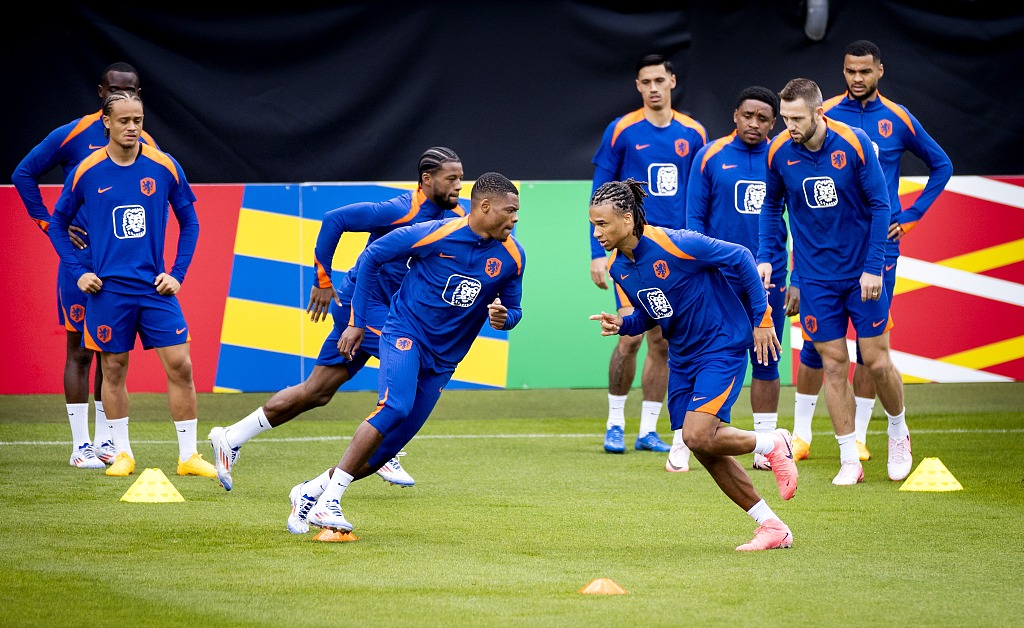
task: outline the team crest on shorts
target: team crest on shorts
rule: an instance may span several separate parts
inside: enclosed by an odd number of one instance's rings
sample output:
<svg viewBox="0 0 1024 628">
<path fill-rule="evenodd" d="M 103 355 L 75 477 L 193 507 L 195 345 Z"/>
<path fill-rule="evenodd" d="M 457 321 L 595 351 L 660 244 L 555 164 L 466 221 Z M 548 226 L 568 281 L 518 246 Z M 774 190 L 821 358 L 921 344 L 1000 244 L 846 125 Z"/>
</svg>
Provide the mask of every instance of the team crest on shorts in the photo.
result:
<svg viewBox="0 0 1024 628">
<path fill-rule="evenodd" d="M 411 349 L 413 345 L 413 341 L 409 338 L 405 337 L 401 337 L 396 340 L 395 345 L 396 348 L 403 351 L 407 351 Z"/>
<path fill-rule="evenodd" d="M 80 304 L 76 304 L 71 307 L 69 315 L 70 319 L 78 324 L 84 320 L 85 312 L 85 308 Z"/>
<path fill-rule="evenodd" d="M 102 342 L 106 343 L 110 341 L 112 337 L 112 330 L 110 326 L 104 325 L 100 325 L 97 329 L 97 339 Z"/>
<path fill-rule="evenodd" d="M 803 320 L 803 327 L 807 332 L 811 333 L 815 333 L 818 327 L 816 318 L 813 316 L 806 316 Z"/>
</svg>

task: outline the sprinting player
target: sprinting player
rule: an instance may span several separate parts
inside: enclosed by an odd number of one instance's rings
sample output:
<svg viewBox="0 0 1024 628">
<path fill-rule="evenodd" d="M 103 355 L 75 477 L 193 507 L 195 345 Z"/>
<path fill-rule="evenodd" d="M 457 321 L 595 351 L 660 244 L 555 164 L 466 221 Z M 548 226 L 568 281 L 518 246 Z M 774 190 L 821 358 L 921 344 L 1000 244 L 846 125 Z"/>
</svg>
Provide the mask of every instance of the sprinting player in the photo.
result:
<svg viewBox="0 0 1024 628">
<path fill-rule="evenodd" d="M 779 429 L 767 434 L 732 428 L 729 414 L 742 388 L 751 344 L 761 365 L 777 359 L 781 347 L 772 323 L 771 309 L 749 250 L 740 245 L 718 240 L 687 230 L 671 230 L 647 225 L 644 210 L 645 192 L 640 183 L 630 180 L 602 184 L 591 201 L 590 216 L 595 236 L 611 254 L 612 279 L 637 307 L 627 316 L 602 312 L 589 318 L 600 322 L 602 335 L 638 335 L 657 325 L 669 343 L 669 413 L 673 430 L 682 430 L 685 442 L 725 494 L 759 524 L 753 539 L 735 549 L 745 551 L 792 547 L 793 535 L 757 492 L 750 479 L 734 456 L 756 452 L 768 457 L 782 500 L 791 499 L 797 489 L 798 473 L 791 454 L 788 431 Z M 735 276 L 746 297 L 746 307 L 741 302 L 722 269 Z"/>
<path fill-rule="evenodd" d="M 422 154 L 418 163 L 419 180 L 417 190 L 402 193 L 387 201 L 355 203 L 332 210 L 324 215 L 314 254 L 314 262 L 317 274 L 307 309 L 313 322 L 325 320 L 329 309 L 333 320 L 333 329 L 324 341 L 313 370 L 304 382 L 277 392 L 266 403 L 244 418 L 227 427 L 214 427 L 209 434 L 219 479 L 223 487 L 230 491 L 233 485 L 232 470 L 243 444 L 258 434 L 281 425 L 310 409 L 326 405 L 344 383 L 350 380 L 365 364 L 370 356 L 379 357 L 378 340 L 392 299 L 408 269 L 405 259 L 394 260 L 384 265 L 367 324 L 372 333 L 362 343 L 360 351 L 350 357 L 339 352 L 338 343 L 351 318 L 351 304 L 359 263 L 359 257 L 334 289 L 331 263 L 342 235 L 347 232 L 368 232 L 367 246 L 396 228 L 445 217 L 466 214 L 458 204 L 464 173 L 461 161 L 455 152 L 445 147 L 431 147 Z M 375 471 L 385 480 L 397 486 L 412 486 L 416 481 L 402 468 L 397 455 Z"/>
<path fill-rule="evenodd" d="M 380 271 L 388 261 L 410 259 L 410 269 L 394 298 L 380 338 L 379 400 L 373 412 L 360 424 L 338 463 L 312 480 L 298 484 L 289 493 L 293 509 L 286 525 L 293 534 L 308 531 L 309 524 L 346 533 L 354 529 L 343 513 L 340 502 L 351 482 L 368 476 L 403 448 L 423 426 L 460 361 L 465 357 L 485 321 L 494 329 L 511 330 L 521 319 L 522 278 L 526 262 L 524 249 L 510 235 L 518 219 L 519 198 L 516 186 L 500 173 L 488 172 L 476 179 L 471 195 L 471 211 L 467 217 L 422 223 L 398 229 L 375 241 L 362 252 L 352 305 L 353 319 L 338 345 L 342 353 L 353 357 L 367 335 L 373 293 L 380 289 Z"/>
<path fill-rule="evenodd" d="M 114 462 L 115 451 L 102 400 L 102 370 L 98 354 L 82 345 L 87 298 L 61 263 L 58 270 L 57 289 L 58 323 L 66 329 L 66 351 L 63 380 L 64 391 L 73 444 L 69 465 L 80 468 L 101 469 Z M 56 167 L 60 167 L 63 180 L 84 157 L 107 144 L 101 109 L 93 113 L 71 121 L 53 130 L 25 156 L 12 174 L 12 181 L 30 216 L 45 234 L 51 220 L 50 212 L 43 201 L 39 185 L 40 180 Z M 141 93 L 138 72 L 130 64 L 119 62 L 107 66 L 96 89 L 102 103 L 112 91 Z M 69 226 L 71 240 L 84 264 L 89 258 L 87 234 L 80 220 Z M 90 439 L 88 415 L 90 372 L 94 356 L 96 361 L 93 389 L 95 404 L 94 438 Z M 142 131 L 140 141 L 158 147 L 149 134 Z"/>
<path fill-rule="evenodd" d="M 890 441 L 908 444 L 903 456 L 890 456 L 889 477 L 894 480 L 905 478 L 910 470 L 909 432 L 906 424 L 902 378 L 889 356 L 889 332 L 891 321 L 882 270 L 890 219 L 889 198 L 881 168 L 869 138 L 862 130 L 825 117 L 819 88 L 811 79 L 792 79 L 780 93 L 780 111 L 788 130 L 774 138 L 769 147 L 766 193 L 760 220 L 759 272 L 767 289 L 773 289 L 771 262 L 784 246 L 778 237 L 784 203 L 794 238 L 794 268 L 799 275 L 801 295 L 799 307 L 802 326 L 822 358 L 825 371 L 826 401 L 840 449 L 840 470 L 833 480 L 833 485 L 852 485 L 863 481 L 863 468 L 855 445 L 853 392 L 848 377 L 850 365 L 846 342 L 847 328 L 851 322 L 858 336 L 865 368 L 869 369 L 890 420 Z"/>
<path fill-rule="evenodd" d="M 752 86 L 740 91 L 733 115 L 735 131 L 708 144 L 698 152 L 693 164 L 687 189 L 687 228 L 714 238 L 743 245 L 755 256 L 758 248 L 758 222 L 765 191 L 765 166 L 769 134 L 775 125 L 778 112 L 778 99 L 774 92 L 762 86 Z M 749 354 L 752 371 L 750 398 L 755 433 L 770 433 L 777 428 L 779 398 L 781 389 L 778 359 L 762 365 L 752 347 Z M 782 338 L 786 320 L 787 300 L 787 255 L 784 247 L 772 261 L 772 281 L 776 286 L 767 294 L 776 336 Z M 725 267 L 723 271 L 742 301 L 746 296 L 738 277 Z M 770 470 L 770 464 L 764 454 L 754 453 L 753 468 L 757 470 Z M 787 239 L 786 229 L 780 226 L 780 237 L 784 244 Z M 665 467 L 673 471 L 670 460 Z"/>
<path fill-rule="evenodd" d="M 830 118 L 862 129 L 872 141 L 887 185 L 891 216 L 886 246 L 883 278 L 890 310 L 896 282 L 896 272 L 901 240 L 919 221 L 941 193 L 953 174 L 952 161 L 905 107 L 886 98 L 878 92 L 878 84 L 884 73 L 879 47 L 868 40 L 858 40 L 847 46 L 844 55 L 843 71 L 848 88 L 847 92 L 823 102 L 824 113 Z M 812 342 L 805 342 L 801 350 L 797 381 L 793 446 L 796 460 L 808 457 L 812 437 L 811 426 L 814 410 L 823 382 L 822 362 Z M 870 460 L 871 455 L 866 444 L 866 434 L 875 403 L 876 387 L 866 368 L 860 368 L 862 361 L 858 345 L 858 360 L 854 367 L 853 386 L 855 405 L 855 440 L 860 461 Z M 913 154 L 927 166 L 929 173 L 926 185 L 914 202 L 906 209 L 902 208 L 898 192 L 902 157 L 907 152 Z M 901 459 L 910 451 L 910 443 L 889 443 L 889 455 Z M 793 297 L 798 304 L 800 290 L 796 288 Z"/>
<path fill-rule="evenodd" d="M 650 197 L 647 208 L 650 224 L 671 228 L 683 228 L 685 224 L 685 198 L 690 167 L 696 153 L 706 142 L 707 134 L 700 122 L 672 109 L 672 91 L 677 85 L 672 63 L 661 55 L 653 54 L 642 57 L 636 66 L 635 84 L 643 102 L 643 107 L 611 121 L 606 129 L 593 160 L 595 167 L 592 192 L 607 182 L 629 178 L 646 182 Z M 682 471 L 688 465 L 689 456 L 679 432 L 675 433 L 672 448 L 661 439 L 657 432 L 657 423 L 666 394 L 668 378 L 668 345 L 661 335 L 660 328 L 655 327 L 644 335 L 633 337 L 621 336 L 614 349 L 609 362 L 608 412 L 604 448 L 608 453 L 625 453 L 625 404 L 635 377 L 637 356 L 645 335 L 647 339 L 647 352 L 641 376 L 642 400 L 638 435 L 634 445 L 635 449 L 669 453 L 669 464 Z M 606 254 L 591 233 L 591 280 L 602 290 L 608 289 Z M 632 310 L 632 304 L 616 291 L 616 309 L 625 316 Z"/>
<path fill-rule="evenodd" d="M 167 376 L 169 406 L 177 433 L 179 449 L 177 474 L 216 478 L 216 470 L 196 450 L 197 406 L 189 348 L 190 334 L 176 295 L 188 270 L 199 235 L 199 224 L 194 207 L 195 197 L 179 164 L 169 155 L 140 141 L 144 117 L 143 102 L 136 92 L 112 91 L 104 101 L 102 120 L 109 138 L 106 145 L 88 155 L 69 174 L 54 212 L 49 236 L 68 273 L 88 296 L 83 336 L 87 347 L 99 352 L 104 376 L 102 393 L 116 453 L 115 460 L 105 473 L 111 476 L 128 476 L 135 471 L 135 457 L 129 440 L 129 401 L 126 382 L 130 352 L 138 335 L 147 349 L 155 348 Z M 79 215 L 90 228 L 91 259 L 87 267 L 80 262 L 66 230 Z M 165 272 L 163 259 L 169 204 L 180 228 L 177 252 L 171 272 Z"/>
</svg>

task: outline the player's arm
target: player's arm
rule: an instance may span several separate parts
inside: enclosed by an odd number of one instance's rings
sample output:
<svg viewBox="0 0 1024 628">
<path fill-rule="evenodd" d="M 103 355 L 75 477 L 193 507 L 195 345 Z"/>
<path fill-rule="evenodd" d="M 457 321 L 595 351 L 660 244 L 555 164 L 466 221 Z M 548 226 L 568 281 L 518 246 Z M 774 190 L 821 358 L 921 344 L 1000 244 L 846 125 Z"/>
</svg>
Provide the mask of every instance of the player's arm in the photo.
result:
<svg viewBox="0 0 1024 628">
<path fill-rule="evenodd" d="M 489 321 L 492 328 L 500 330 L 511 330 L 519 323 L 523 315 L 521 306 L 522 290 L 522 278 L 525 271 L 526 260 L 524 251 L 520 248 L 521 264 L 520 271 L 513 277 L 500 289 L 498 298 L 488 306 L 489 312 Z"/>
<path fill-rule="evenodd" d="M 781 237 L 786 228 L 782 220 L 784 194 L 785 190 L 784 182 L 769 162 L 766 172 L 766 194 L 759 217 L 758 229 L 759 235 L 759 246 L 756 258 L 758 272 L 766 289 L 774 287 L 771 278 L 773 270 L 771 261 L 780 250 L 785 250 L 785 245 Z"/>
<path fill-rule="evenodd" d="M 169 272 L 159 274 L 154 281 L 157 292 L 162 295 L 172 295 L 178 293 L 191 264 L 198 241 L 200 228 L 197 214 L 193 202 L 188 202 L 179 208 L 172 203 L 172 208 L 176 219 L 179 225 L 179 237 L 174 262 Z"/>
<path fill-rule="evenodd" d="M 414 246 L 423 238 L 449 220 L 426 222 L 399 228 L 379 238 L 366 247 L 360 256 L 359 264 L 352 304 L 352 319 L 351 326 L 365 328 L 368 305 L 378 287 L 381 268 L 388 262 L 400 258 L 419 257 L 432 248 L 431 244 Z"/>
<path fill-rule="evenodd" d="M 929 168 L 929 175 L 925 186 L 912 205 L 898 214 L 898 224 L 891 228 L 889 234 L 890 239 L 898 240 L 917 225 L 919 221 L 945 188 L 953 173 L 953 165 L 945 152 L 912 115 L 910 116 L 915 133 L 907 133 L 908 137 L 906 144 L 909 151 L 920 159 Z"/>
<path fill-rule="evenodd" d="M 51 132 L 22 159 L 12 174 L 12 182 L 31 218 L 45 233 L 51 220 L 51 214 L 43 201 L 39 183 L 40 179 L 59 164 L 58 151 L 63 138 L 67 136 L 66 125 Z"/>
<path fill-rule="evenodd" d="M 48 237 L 66 269 L 77 281 L 78 286 L 83 292 L 92 293 L 98 292 L 102 286 L 102 281 L 91 271 L 80 263 L 75 253 L 75 249 L 68 232 L 68 227 L 74 219 L 78 212 L 81 205 L 81 201 L 76 194 L 71 183 L 74 174 L 74 170 L 69 176 L 56 205 L 51 221 L 53 228 L 47 230 Z"/>
<path fill-rule="evenodd" d="M 691 167 L 686 192 L 686 207 L 685 224 L 686 228 L 703 234 L 707 234 L 707 225 L 708 211 L 710 204 L 712 183 L 710 173 L 705 171 L 702 165 L 706 151 L 703 147 L 694 158 Z"/>
</svg>

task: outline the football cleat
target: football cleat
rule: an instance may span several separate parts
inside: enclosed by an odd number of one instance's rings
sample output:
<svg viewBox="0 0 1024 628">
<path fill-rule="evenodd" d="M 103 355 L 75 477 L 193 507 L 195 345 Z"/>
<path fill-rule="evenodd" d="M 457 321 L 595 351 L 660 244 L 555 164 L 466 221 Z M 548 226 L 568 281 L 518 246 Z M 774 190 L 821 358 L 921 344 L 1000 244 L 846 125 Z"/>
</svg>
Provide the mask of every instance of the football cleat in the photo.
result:
<svg viewBox="0 0 1024 628">
<path fill-rule="evenodd" d="M 798 473 L 792 450 L 790 433 L 784 429 L 780 428 L 773 431 L 773 437 L 775 441 L 775 445 L 772 451 L 765 455 L 775 476 L 780 496 L 784 501 L 792 498 L 797 488 L 798 480 Z"/>
<path fill-rule="evenodd" d="M 185 461 L 179 461 L 177 468 L 177 475 L 182 476 L 186 476 L 191 475 L 205 477 L 213 479 L 217 478 L 217 471 L 213 465 L 203 459 L 202 455 L 197 452 L 193 454 Z"/>
<path fill-rule="evenodd" d="M 635 442 L 635 449 L 639 451 L 650 451 L 663 453 L 671 451 L 671 446 L 663 441 L 656 432 L 652 431 L 644 435 L 637 438 Z"/>
<path fill-rule="evenodd" d="M 667 458 L 665 466 L 666 471 L 671 472 L 689 472 L 690 451 L 684 443 L 672 444 Z"/>
<path fill-rule="evenodd" d="M 860 441 L 856 441 L 856 447 L 858 455 L 860 461 L 867 461 L 871 459 L 871 452 L 867 449 L 866 444 Z"/>
<path fill-rule="evenodd" d="M 225 436 L 226 429 L 222 427 L 214 427 L 210 432 L 208 436 L 212 446 L 217 476 L 220 482 L 226 491 L 231 491 L 233 484 L 231 470 L 233 466 L 237 461 L 240 451 L 240 447 L 230 447 Z"/>
<path fill-rule="evenodd" d="M 109 465 L 113 463 L 116 457 L 116 451 L 113 442 L 109 440 L 104 441 L 94 448 L 96 455 L 104 464 Z"/>
<path fill-rule="evenodd" d="M 751 541 L 736 548 L 737 551 L 755 551 L 771 549 L 791 548 L 793 543 L 793 537 L 789 528 L 784 523 L 777 519 L 769 519 L 757 528 L 754 537 Z"/>
<path fill-rule="evenodd" d="M 754 470 L 771 471 L 771 464 L 767 457 L 761 454 L 755 453 L 754 454 L 752 467 Z"/>
<path fill-rule="evenodd" d="M 809 456 L 810 444 L 799 437 L 793 436 L 791 442 L 792 451 L 795 462 L 807 459 Z"/>
<path fill-rule="evenodd" d="M 832 481 L 832 485 L 843 486 L 850 486 L 862 482 L 864 477 L 863 467 L 859 460 L 857 461 L 843 462 L 837 475 Z"/>
<path fill-rule="evenodd" d="M 303 534 L 309 531 L 308 515 L 318 498 L 307 494 L 302 489 L 305 481 L 292 488 L 290 492 L 291 512 L 287 520 L 287 528 L 290 533 L 295 534 Z"/>
<path fill-rule="evenodd" d="M 104 469 L 105 465 L 95 454 L 93 446 L 88 442 L 78 447 L 69 458 L 69 465 L 75 467 L 85 469 Z"/>
<path fill-rule="evenodd" d="M 353 528 L 352 524 L 345 519 L 338 499 L 332 499 L 323 503 L 319 500 L 310 510 L 307 517 L 308 523 L 318 527 L 330 529 L 339 532 L 351 532 Z"/>
<path fill-rule="evenodd" d="M 902 481 L 909 475 L 913 461 L 909 434 L 901 439 L 889 439 L 888 444 L 888 460 L 887 467 L 890 480 L 895 481 Z"/>
<path fill-rule="evenodd" d="M 110 476 L 125 477 L 132 474 L 135 468 L 135 460 L 126 452 L 122 452 L 117 455 L 113 464 L 105 470 L 105 475 Z"/>
<path fill-rule="evenodd" d="M 399 462 L 399 458 L 407 453 L 401 450 L 398 454 L 383 465 L 383 466 L 375 472 L 388 483 L 402 487 L 410 487 L 414 485 L 415 481 L 410 474 L 407 473 Z"/>
<path fill-rule="evenodd" d="M 624 453 L 625 449 L 623 428 L 618 426 L 613 426 L 607 429 L 607 430 L 604 442 L 604 450 L 609 453 Z"/>
</svg>

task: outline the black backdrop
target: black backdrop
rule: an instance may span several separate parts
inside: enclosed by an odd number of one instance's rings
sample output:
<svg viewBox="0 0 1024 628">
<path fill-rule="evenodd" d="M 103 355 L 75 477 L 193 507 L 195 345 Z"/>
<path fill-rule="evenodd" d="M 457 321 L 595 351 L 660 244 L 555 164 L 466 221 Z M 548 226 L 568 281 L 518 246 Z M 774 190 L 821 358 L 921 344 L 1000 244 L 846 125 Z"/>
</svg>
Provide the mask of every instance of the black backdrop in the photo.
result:
<svg viewBox="0 0 1024 628">
<path fill-rule="evenodd" d="M 675 63 L 679 80 L 673 105 L 704 123 L 713 139 L 730 131 L 735 96 L 745 85 L 762 84 L 776 91 L 796 75 L 818 80 L 826 98 L 843 90 L 842 50 L 852 39 L 869 38 L 880 45 L 886 70 L 881 92 L 908 107 L 951 156 L 956 174 L 1024 174 L 1024 117 L 1016 108 L 1024 105 L 1024 11 L 1017 2 L 979 0 L 900 2 L 881 0 L 831 0 L 826 38 L 815 43 L 804 35 L 804 4 L 798 0 L 679 2 L 658 10 L 642 2 L 615 9 L 608 4 L 493 0 L 489 2 L 390 2 L 306 5 L 304 9 L 235 13 L 213 3 L 204 11 L 124 5 L 21 5 L 17 20 L 9 12 L 0 29 L 0 53 L 8 67 L 8 93 L 0 110 L 7 125 L 0 174 L 5 183 L 20 159 L 54 127 L 99 108 L 96 86 L 103 67 L 114 61 L 129 61 L 141 72 L 147 129 L 183 166 L 192 183 L 412 180 L 418 155 L 430 145 L 449 145 L 462 156 L 469 179 L 491 169 L 522 180 L 590 179 L 591 159 L 606 123 L 641 104 L 633 83 L 633 62 L 648 51 L 664 51 Z M 925 174 L 918 161 L 907 159 L 903 174 Z"/>
</svg>

